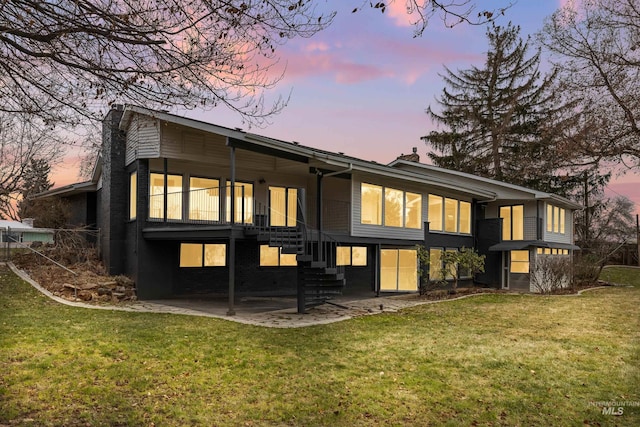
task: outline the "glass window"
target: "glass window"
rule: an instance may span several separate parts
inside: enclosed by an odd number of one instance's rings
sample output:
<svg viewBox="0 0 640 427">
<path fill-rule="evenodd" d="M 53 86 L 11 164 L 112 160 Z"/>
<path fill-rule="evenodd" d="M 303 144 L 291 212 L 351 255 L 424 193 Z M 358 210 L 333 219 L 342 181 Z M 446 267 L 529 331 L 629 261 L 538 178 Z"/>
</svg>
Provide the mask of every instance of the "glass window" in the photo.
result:
<svg viewBox="0 0 640 427">
<path fill-rule="evenodd" d="M 422 211 L 421 213 L 422 205 L 422 196 L 419 194 L 407 192 L 406 195 L 405 220 L 405 226 L 409 228 L 413 228 L 420 229 L 422 228 Z"/>
<path fill-rule="evenodd" d="M 429 276 L 430 280 L 442 280 L 442 249 L 434 248 L 429 249 L 429 257 L 430 261 L 429 270 Z"/>
<path fill-rule="evenodd" d="M 500 207 L 500 218 L 502 218 L 502 240 L 523 240 L 524 236 L 524 209 L 523 205 L 516 205 L 514 206 L 504 206 Z"/>
<path fill-rule="evenodd" d="M 295 254 L 285 254 L 281 253 L 282 248 L 278 248 L 280 249 L 280 266 L 297 266 L 297 255 Z"/>
<path fill-rule="evenodd" d="M 267 245 L 260 245 L 260 266 L 279 266 L 279 247 L 271 247 Z"/>
<path fill-rule="evenodd" d="M 226 244 L 204 244 L 204 267 L 217 266 L 226 266 Z"/>
<path fill-rule="evenodd" d="M 380 288 L 384 291 L 413 291 L 417 290 L 417 251 L 414 249 L 381 249 L 380 283 Z"/>
<path fill-rule="evenodd" d="M 445 232 L 458 232 L 458 201 L 454 199 L 445 198 Z"/>
<path fill-rule="evenodd" d="M 129 219 L 134 220 L 137 214 L 137 172 L 133 171 L 130 176 L 130 187 L 129 210 Z"/>
<path fill-rule="evenodd" d="M 361 186 L 361 223 L 363 224 L 382 225 L 382 187 L 370 184 L 362 183 Z"/>
<path fill-rule="evenodd" d="M 295 227 L 296 225 L 297 213 L 297 189 L 293 188 L 277 187 L 269 186 L 270 208 L 270 226 L 280 226 Z"/>
<path fill-rule="evenodd" d="M 558 206 L 554 207 L 553 220 L 554 224 L 553 225 L 553 232 L 559 233 L 559 226 L 560 220 L 559 222 L 560 210 Z"/>
<path fill-rule="evenodd" d="M 460 201 L 460 233 L 471 234 L 471 203 L 463 201 Z"/>
<path fill-rule="evenodd" d="M 338 248 L 337 246 L 336 257 L 336 265 L 341 266 L 346 265 L 350 265 L 351 263 L 351 247 L 347 246 L 339 246 Z"/>
<path fill-rule="evenodd" d="M 358 247 L 340 246 L 337 247 L 336 258 L 337 265 L 367 266 L 367 247 Z"/>
<path fill-rule="evenodd" d="M 563 234 L 565 233 L 565 215 L 566 217 L 565 209 L 561 208 L 560 211 L 560 216 L 559 220 L 560 224 L 560 230 L 559 232 Z"/>
<path fill-rule="evenodd" d="M 182 243 L 180 249 L 180 267 L 200 267 L 203 265 L 203 261 L 202 244 Z"/>
<path fill-rule="evenodd" d="M 253 184 L 249 183 L 235 182 L 235 209 L 234 223 L 253 224 Z M 227 221 L 231 221 L 231 187 L 229 182 L 226 188 L 226 217 Z"/>
<path fill-rule="evenodd" d="M 365 247 L 352 247 L 352 257 L 351 264 L 354 266 L 366 266 L 367 264 L 367 248 Z"/>
<path fill-rule="evenodd" d="M 550 255 L 551 253 L 551 249 L 549 248 L 545 248 L 544 250 L 544 254 L 546 255 Z"/>
<path fill-rule="evenodd" d="M 398 251 L 398 282 L 397 289 L 401 291 L 413 291 L 417 290 L 417 251 L 413 249 L 402 249 Z"/>
<path fill-rule="evenodd" d="M 514 250 L 510 252 L 510 256 L 511 260 L 510 271 L 512 273 L 529 273 L 529 251 L 525 250 Z"/>
<path fill-rule="evenodd" d="M 524 205 L 516 205 L 512 207 L 512 240 L 524 240 Z"/>
<path fill-rule="evenodd" d="M 403 191 L 390 188 L 385 188 L 384 226 L 403 227 L 404 200 L 404 195 Z"/>
<path fill-rule="evenodd" d="M 429 231 L 443 231 L 443 198 L 439 196 L 429 194 L 428 199 L 428 211 Z"/>
<path fill-rule="evenodd" d="M 176 220 L 182 219 L 182 200 L 183 196 L 182 175 L 167 175 L 167 207 L 166 218 Z M 158 173 L 150 173 L 150 185 L 149 218 L 165 219 L 164 205 L 165 201 L 164 186 L 164 174 Z"/>
<path fill-rule="evenodd" d="M 546 225 L 546 229 L 549 233 L 553 231 L 553 206 L 549 204 L 547 204 L 547 212 Z"/>
<path fill-rule="evenodd" d="M 218 221 L 220 218 L 220 205 L 219 180 L 204 178 L 190 177 L 189 182 L 189 220 L 201 220 Z"/>
<path fill-rule="evenodd" d="M 500 218 L 502 218 L 502 240 L 511 240 L 511 206 L 504 206 L 499 209 Z"/>
<path fill-rule="evenodd" d="M 297 266 L 297 258 L 296 254 L 283 254 L 280 247 L 271 247 L 267 245 L 260 245 L 260 266 Z"/>
<path fill-rule="evenodd" d="M 537 254 L 542 255 L 544 253 L 543 248 L 537 248 L 536 251 Z"/>
</svg>

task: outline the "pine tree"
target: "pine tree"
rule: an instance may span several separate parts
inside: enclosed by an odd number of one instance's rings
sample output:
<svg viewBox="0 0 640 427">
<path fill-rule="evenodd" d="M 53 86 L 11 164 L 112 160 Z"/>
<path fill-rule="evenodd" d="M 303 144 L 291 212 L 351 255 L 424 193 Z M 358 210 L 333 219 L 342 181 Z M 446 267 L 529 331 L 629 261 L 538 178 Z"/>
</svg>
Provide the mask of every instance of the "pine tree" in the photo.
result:
<svg viewBox="0 0 640 427">
<path fill-rule="evenodd" d="M 575 119 L 567 113 L 569 105 L 556 106 L 557 100 L 554 95 L 555 73 L 551 73 L 543 77 L 540 70 L 540 51 L 529 56 L 530 44 L 519 36 L 520 28 L 509 23 L 506 27 L 492 25 L 487 32 L 489 47 L 483 68 L 472 67 L 455 73 L 447 68 L 443 78 L 446 86 L 437 102 L 442 112 L 437 114 L 430 106 L 427 111 L 432 119 L 445 129 L 434 131 L 423 138 L 432 150 L 428 156 L 438 166 L 548 191 L 554 191 L 561 184 L 554 174 L 558 169 L 566 166 L 558 154 L 558 127 L 571 126 Z"/>
<path fill-rule="evenodd" d="M 24 171 L 22 179 L 22 184 L 20 189 L 21 199 L 18 203 L 18 214 L 21 219 L 34 217 L 37 210 L 35 208 L 36 204 L 31 197 L 37 194 L 48 190 L 54 185 L 49 181 L 50 165 L 46 160 L 32 158 Z"/>
</svg>

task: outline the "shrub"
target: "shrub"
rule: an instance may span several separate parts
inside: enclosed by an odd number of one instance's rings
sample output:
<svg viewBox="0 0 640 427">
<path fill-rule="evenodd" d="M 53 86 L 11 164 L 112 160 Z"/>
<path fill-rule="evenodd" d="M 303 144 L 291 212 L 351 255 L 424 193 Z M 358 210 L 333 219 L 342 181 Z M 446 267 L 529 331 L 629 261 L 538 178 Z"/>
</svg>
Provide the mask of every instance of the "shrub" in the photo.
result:
<svg viewBox="0 0 640 427">
<path fill-rule="evenodd" d="M 536 260 L 531 276 L 534 292 L 545 294 L 550 294 L 562 289 L 570 287 L 571 283 L 571 265 L 569 257 L 564 257 L 549 255 L 539 255 Z"/>
</svg>

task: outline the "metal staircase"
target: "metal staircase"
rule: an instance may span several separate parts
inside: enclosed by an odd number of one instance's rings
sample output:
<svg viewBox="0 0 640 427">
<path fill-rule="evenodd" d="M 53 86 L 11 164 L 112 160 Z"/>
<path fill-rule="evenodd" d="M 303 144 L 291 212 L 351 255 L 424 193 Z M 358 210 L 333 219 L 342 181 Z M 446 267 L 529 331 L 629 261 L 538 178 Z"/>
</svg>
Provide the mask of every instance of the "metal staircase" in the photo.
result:
<svg viewBox="0 0 640 427">
<path fill-rule="evenodd" d="M 296 227 L 275 227 L 266 225 L 266 220 L 256 227 L 258 241 L 267 243 L 270 247 L 280 247 L 283 254 L 295 254 L 298 262 L 297 279 L 297 303 L 298 313 L 305 313 L 308 308 L 320 305 L 337 296 L 342 295 L 342 291 L 346 283 L 343 266 L 336 266 L 336 254 L 339 244 L 329 236 L 317 230 L 307 228 L 306 223 L 299 219 Z"/>
</svg>

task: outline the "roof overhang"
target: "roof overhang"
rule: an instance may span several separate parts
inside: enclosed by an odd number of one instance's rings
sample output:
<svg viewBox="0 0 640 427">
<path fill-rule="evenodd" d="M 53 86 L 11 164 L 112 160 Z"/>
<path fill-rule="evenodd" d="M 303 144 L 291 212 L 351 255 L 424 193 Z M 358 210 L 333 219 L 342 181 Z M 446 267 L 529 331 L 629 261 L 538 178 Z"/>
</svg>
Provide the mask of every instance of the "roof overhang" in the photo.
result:
<svg viewBox="0 0 640 427">
<path fill-rule="evenodd" d="M 66 186 L 60 187 L 53 189 L 34 195 L 33 198 L 36 199 L 57 196 L 63 196 L 67 197 L 80 194 L 93 192 L 97 191 L 97 182 L 89 181 L 85 181 L 85 182 L 70 184 Z"/>
<path fill-rule="evenodd" d="M 511 241 L 504 241 L 490 247 L 489 250 L 494 252 L 499 251 L 524 250 L 534 247 L 535 248 L 552 248 L 557 249 L 580 250 L 579 247 L 573 244 L 560 243 L 537 240 L 515 240 Z"/>
</svg>

